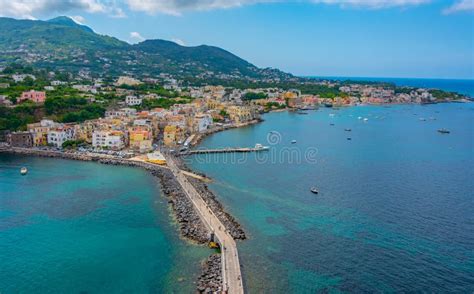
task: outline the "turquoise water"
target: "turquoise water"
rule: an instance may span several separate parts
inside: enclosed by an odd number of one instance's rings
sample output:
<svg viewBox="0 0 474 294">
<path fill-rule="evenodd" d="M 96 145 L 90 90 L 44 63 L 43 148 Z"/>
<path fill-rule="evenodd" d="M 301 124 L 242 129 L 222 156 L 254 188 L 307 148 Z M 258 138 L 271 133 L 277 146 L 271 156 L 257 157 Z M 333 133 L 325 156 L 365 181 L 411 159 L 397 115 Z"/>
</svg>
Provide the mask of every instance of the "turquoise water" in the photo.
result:
<svg viewBox="0 0 474 294">
<path fill-rule="evenodd" d="M 102 165 L 93 163 L 30 157 L 2 155 L 0 159 L 0 290 L 2 294 L 17 293 L 193 293 L 196 276 L 199 272 L 200 262 L 209 252 L 203 247 L 189 245 L 178 238 L 178 232 L 172 220 L 166 199 L 161 196 L 157 180 L 148 173 L 136 168 Z M 21 166 L 28 166 L 29 174 L 21 177 L 19 170 Z"/>
<path fill-rule="evenodd" d="M 345 81 L 345 80 L 362 81 L 366 81 L 385 82 L 392 83 L 398 86 L 405 86 L 425 88 L 434 88 L 443 90 L 448 91 L 452 91 L 457 92 L 461 94 L 468 95 L 474 99 L 474 79 L 434 79 L 412 78 L 404 78 L 370 77 L 314 77 L 317 78 L 322 78 Z"/>
<path fill-rule="evenodd" d="M 412 105 L 384 107 L 368 106 L 345 108 L 339 110 L 323 109 L 304 115 L 284 112 L 267 114 L 263 123 L 249 127 L 219 133 L 205 139 L 199 147 L 252 146 L 256 143 L 271 145 L 271 150 L 263 155 L 238 154 L 198 155 L 188 159 L 193 167 L 209 175 L 215 180 L 211 187 L 230 211 L 243 225 L 250 239 L 239 244 L 246 287 L 253 293 L 314 293 L 319 291 L 338 292 L 403 292 L 472 293 L 474 289 L 474 154 L 474 104 L 439 104 L 426 106 Z M 444 135 L 436 132 L 440 128 L 449 128 L 452 134 Z M 308 190 L 317 185 L 321 194 L 315 195 Z M 366 123 L 356 118 L 360 116 L 369 118 Z M 351 128 L 352 132 L 345 132 L 344 128 Z M 268 138 L 270 131 L 278 131 Z"/>
</svg>

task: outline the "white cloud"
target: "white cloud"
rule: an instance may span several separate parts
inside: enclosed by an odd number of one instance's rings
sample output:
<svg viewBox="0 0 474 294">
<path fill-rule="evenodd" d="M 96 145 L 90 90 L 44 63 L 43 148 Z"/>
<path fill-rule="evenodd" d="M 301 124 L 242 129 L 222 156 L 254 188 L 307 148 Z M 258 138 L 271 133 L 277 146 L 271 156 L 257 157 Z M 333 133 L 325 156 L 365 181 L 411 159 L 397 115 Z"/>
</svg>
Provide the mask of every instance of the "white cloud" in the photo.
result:
<svg viewBox="0 0 474 294">
<path fill-rule="evenodd" d="M 260 3 L 277 2 L 279 0 L 127 0 L 130 9 L 136 11 L 141 11 L 149 13 L 154 13 L 159 12 L 174 15 L 179 15 L 183 12 L 188 11 L 199 11 L 231 8 Z"/>
<path fill-rule="evenodd" d="M 84 25 L 85 21 L 85 18 L 79 15 L 75 15 L 77 16 L 69 16 L 72 20 L 78 24 L 83 25 Z"/>
<path fill-rule="evenodd" d="M 460 12 L 474 12 L 474 0 L 461 0 L 454 3 L 454 4 L 444 10 L 443 11 L 444 14 L 450 14 Z"/>
<path fill-rule="evenodd" d="M 184 12 L 189 11 L 201 11 L 219 9 L 223 9 L 261 3 L 290 2 L 306 2 L 318 4 L 338 5 L 342 7 L 355 7 L 375 9 L 395 7 L 399 7 L 412 6 L 431 2 L 431 0 L 127 0 L 130 9 L 136 11 L 140 11 L 148 13 L 154 13 L 159 12 L 174 15 L 180 15 Z"/>
<path fill-rule="evenodd" d="M 102 13 L 115 18 L 122 18 L 126 17 L 125 10 L 129 9 L 133 11 L 149 13 L 149 14 L 160 13 L 175 15 L 180 15 L 185 12 L 196 11 L 202 11 L 231 8 L 262 3 L 312 3 L 315 5 L 336 5 L 342 8 L 354 8 L 377 9 L 400 7 L 406 7 L 420 5 L 432 2 L 434 0 L 0 0 L 0 16 L 7 16 L 21 18 L 30 18 L 32 19 L 43 16 L 50 16 L 54 14 L 71 12 L 76 13 L 84 12 L 89 13 Z M 474 0 L 450 0 L 455 1 L 453 5 L 442 12 L 447 13 L 452 13 L 460 11 L 474 11 Z"/>
<path fill-rule="evenodd" d="M 46 15 L 49 16 L 53 14 L 64 13 L 74 11 L 80 11 L 90 13 L 103 13 L 110 14 L 113 16 L 119 12 L 123 13 L 123 11 L 119 8 L 114 0 L 0 0 L 0 16 L 4 16 L 20 18 L 36 19 L 37 17 Z"/>
<path fill-rule="evenodd" d="M 141 42 L 145 40 L 145 39 L 140 33 L 136 32 L 130 32 L 130 38 L 135 41 Z"/>
<path fill-rule="evenodd" d="M 176 38 L 172 38 L 171 41 L 174 42 L 179 45 L 184 46 L 185 46 L 185 42 L 183 40 Z"/>
<path fill-rule="evenodd" d="M 344 8 L 349 7 L 357 7 L 364 8 L 377 9 L 397 7 L 403 7 L 424 4 L 431 2 L 431 0 L 312 0 L 311 2 L 315 3 L 319 3 L 331 5 L 338 5 Z"/>
</svg>

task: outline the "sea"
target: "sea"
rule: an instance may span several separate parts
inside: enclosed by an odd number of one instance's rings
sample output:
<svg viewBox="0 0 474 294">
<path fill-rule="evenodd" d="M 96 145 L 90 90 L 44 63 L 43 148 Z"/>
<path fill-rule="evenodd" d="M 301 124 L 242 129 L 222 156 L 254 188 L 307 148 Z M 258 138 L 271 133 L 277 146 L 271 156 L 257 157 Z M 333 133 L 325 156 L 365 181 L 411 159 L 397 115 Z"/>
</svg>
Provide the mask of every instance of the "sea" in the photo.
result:
<svg viewBox="0 0 474 294">
<path fill-rule="evenodd" d="M 166 200 L 160 193 L 158 181 L 147 172 L 138 168 L 103 165 L 96 163 L 57 159 L 0 154 L 0 294 L 17 293 L 193 293 L 195 289 L 194 283 L 200 270 L 200 262 L 208 256 L 209 251 L 202 247 L 192 245 L 179 238 L 177 226 L 174 222 Z M 24 165 L 30 171 L 23 177 L 19 171 Z"/>
<path fill-rule="evenodd" d="M 440 89 L 446 91 L 456 92 L 460 94 L 466 95 L 474 99 L 474 79 L 439 79 L 417 78 L 403 78 L 381 77 L 342 77 L 338 76 L 330 77 L 316 76 L 312 76 L 309 78 L 322 79 L 345 81 L 360 81 L 381 82 L 385 82 L 392 83 L 398 86 L 403 86 L 423 88 L 429 88 Z"/>
<path fill-rule="evenodd" d="M 244 282 L 250 293 L 474 293 L 474 287 L 474 104 L 469 102 L 431 105 L 361 106 L 337 109 L 322 108 L 304 115 L 288 112 L 265 114 L 263 123 L 247 127 L 214 134 L 203 141 L 198 148 L 221 148 L 229 146 L 249 147 L 259 143 L 270 147 L 269 151 L 250 154 L 230 154 L 196 155 L 187 159 L 193 168 L 210 176 L 214 181 L 210 186 L 233 216 L 241 222 L 250 239 L 238 244 L 243 267 Z M 439 128 L 450 129 L 450 134 L 438 133 Z M 311 187 L 317 187 L 319 194 L 310 193 Z"/>
<path fill-rule="evenodd" d="M 342 292 L 385 293 L 397 292 L 474 293 L 474 105 L 469 102 L 428 105 L 364 106 L 337 109 L 323 108 L 303 115 L 287 112 L 265 114 L 263 123 L 218 133 L 208 137 L 197 148 L 237 146 L 249 147 L 259 143 L 270 146 L 270 151 L 251 154 L 198 155 L 186 158 L 189 166 L 214 178 L 210 186 L 229 212 L 243 225 L 249 239 L 238 243 L 245 285 L 249 293 L 338 293 Z M 191 244 L 179 238 L 179 231 L 165 198 L 161 195 L 158 181 L 147 172 L 136 168 L 67 160 L 0 154 L 0 293 L 193 293 L 201 262 L 211 253 L 207 248 Z M 19 170 L 24 165 L 30 170 L 26 176 L 21 176 Z M 437 133 L 440 128 L 450 129 L 450 134 Z M 311 187 L 317 187 L 319 194 L 310 193 Z"/>
</svg>

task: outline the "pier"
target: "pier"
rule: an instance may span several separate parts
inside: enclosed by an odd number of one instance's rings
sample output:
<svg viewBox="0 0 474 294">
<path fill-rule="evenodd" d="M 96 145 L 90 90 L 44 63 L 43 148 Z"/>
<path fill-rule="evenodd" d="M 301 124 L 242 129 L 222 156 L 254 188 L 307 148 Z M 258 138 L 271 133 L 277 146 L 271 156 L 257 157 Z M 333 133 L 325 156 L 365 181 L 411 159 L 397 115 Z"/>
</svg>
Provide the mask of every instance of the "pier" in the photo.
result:
<svg viewBox="0 0 474 294">
<path fill-rule="evenodd" d="M 247 148 L 230 148 L 210 149 L 201 149 L 191 150 L 181 153 L 185 155 L 199 154 L 220 153 L 241 153 L 256 152 L 267 151 L 270 149 L 267 147 L 263 146 L 261 147 L 257 147 L 251 148 L 247 147 Z"/>
<path fill-rule="evenodd" d="M 232 294 L 243 294 L 244 292 L 239 259 L 236 242 L 227 231 L 225 226 L 208 206 L 199 193 L 188 180 L 183 172 L 178 167 L 171 156 L 166 156 L 167 164 L 186 194 L 193 204 L 200 217 L 203 222 L 216 237 L 221 249 L 222 275 L 223 284 L 222 287 L 222 292 Z"/>
</svg>

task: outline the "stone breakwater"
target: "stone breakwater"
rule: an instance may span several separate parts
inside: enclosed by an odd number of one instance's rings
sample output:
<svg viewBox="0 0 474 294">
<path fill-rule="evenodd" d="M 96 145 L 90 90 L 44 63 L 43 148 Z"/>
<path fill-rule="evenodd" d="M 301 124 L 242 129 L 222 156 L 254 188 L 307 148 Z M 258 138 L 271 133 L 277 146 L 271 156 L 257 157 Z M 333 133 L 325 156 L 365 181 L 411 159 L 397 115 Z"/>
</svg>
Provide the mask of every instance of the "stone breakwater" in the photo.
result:
<svg viewBox="0 0 474 294">
<path fill-rule="evenodd" d="M 222 283 L 222 278 L 221 274 L 222 272 L 222 268 L 221 255 L 217 254 L 212 254 L 202 265 L 202 273 L 198 279 L 197 288 L 198 293 L 216 293 L 220 290 Z"/>
<path fill-rule="evenodd" d="M 241 226 L 234 217 L 227 212 L 223 206 L 218 200 L 216 196 L 208 187 L 205 183 L 200 180 L 194 178 L 188 177 L 188 181 L 192 184 L 199 193 L 204 200 L 214 213 L 224 225 L 231 236 L 236 240 L 246 240 L 246 235 L 244 231 Z M 192 172 L 185 164 L 181 159 L 182 158 L 178 158 L 175 160 L 181 170 L 184 170 Z M 203 173 L 199 173 L 197 174 L 206 177 Z"/>
</svg>

